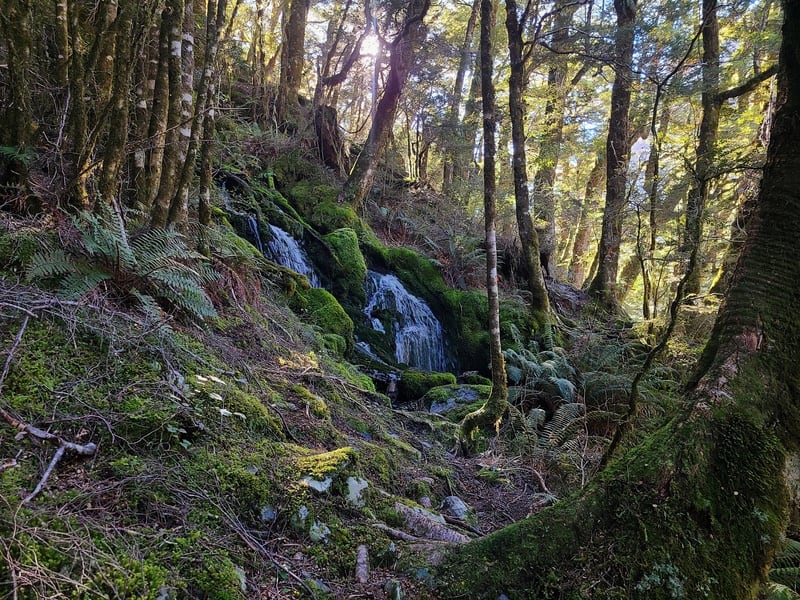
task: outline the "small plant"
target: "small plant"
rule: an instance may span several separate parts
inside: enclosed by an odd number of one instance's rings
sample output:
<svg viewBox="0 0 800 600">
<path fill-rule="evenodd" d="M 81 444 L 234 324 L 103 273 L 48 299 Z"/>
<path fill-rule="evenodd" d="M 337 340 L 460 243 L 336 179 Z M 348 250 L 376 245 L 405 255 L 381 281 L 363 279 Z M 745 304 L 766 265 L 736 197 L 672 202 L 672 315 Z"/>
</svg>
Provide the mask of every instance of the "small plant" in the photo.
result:
<svg viewBox="0 0 800 600">
<path fill-rule="evenodd" d="M 33 256 L 27 271 L 27 280 L 54 284 L 61 296 L 73 300 L 97 294 L 123 305 L 139 305 L 151 316 L 162 317 L 162 310 L 177 313 L 197 319 L 216 316 L 216 311 L 203 286 L 217 278 L 216 272 L 209 267 L 204 257 L 188 248 L 182 236 L 177 232 L 154 228 L 141 228 L 130 234 L 126 231 L 121 214 L 106 205 L 99 205 L 94 214 L 82 211 L 72 218 L 75 235 L 67 236 L 61 248 L 50 244 Z"/>
</svg>

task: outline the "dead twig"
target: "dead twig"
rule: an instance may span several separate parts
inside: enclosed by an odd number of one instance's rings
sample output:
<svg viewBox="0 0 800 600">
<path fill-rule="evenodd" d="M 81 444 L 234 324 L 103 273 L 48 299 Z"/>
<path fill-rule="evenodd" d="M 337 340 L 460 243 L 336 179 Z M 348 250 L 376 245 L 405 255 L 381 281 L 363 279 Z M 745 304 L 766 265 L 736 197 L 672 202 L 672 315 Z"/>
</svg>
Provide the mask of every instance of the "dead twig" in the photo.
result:
<svg viewBox="0 0 800 600">
<path fill-rule="evenodd" d="M 15 417 L 4 408 L 0 407 L 0 417 L 12 427 L 18 430 L 17 439 L 27 434 L 43 441 L 56 442 L 58 447 L 42 477 L 33 491 L 22 501 L 27 504 L 39 494 L 55 468 L 68 449 L 80 455 L 93 455 L 98 447 L 93 443 L 85 444 L 79 444 L 65 440 L 61 437 L 26 423 Z M 8 375 L 14 355 L 21 341 L 31 316 L 27 313 L 23 318 L 21 325 L 8 352 L 0 378 L 0 392 Z"/>
</svg>

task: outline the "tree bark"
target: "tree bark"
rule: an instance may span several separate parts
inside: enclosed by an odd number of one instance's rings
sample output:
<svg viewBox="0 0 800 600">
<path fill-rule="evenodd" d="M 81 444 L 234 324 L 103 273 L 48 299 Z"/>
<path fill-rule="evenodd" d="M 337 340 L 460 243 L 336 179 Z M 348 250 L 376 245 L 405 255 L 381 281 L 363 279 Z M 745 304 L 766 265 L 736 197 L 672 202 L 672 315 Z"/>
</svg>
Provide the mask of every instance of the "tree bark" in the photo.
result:
<svg viewBox="0 0 800 600">
<path fill-rule="evenodd" d="M 547 93 L 543 124 L 539 138 L 539 152 L 535 162 L 536 173 L 534 177 L 533 194 L 533 203 L 536 208 L 535 218 L 544 222 L 544 227 L 538 228 L 539 248 L 543 267 L 547 276 L 555 279 L 557 275 L 555 213 L 556 215 L 556 201 L 554 191 L 558 162 L 562 144 L 567 94 L 570 88 L 566 85 L 567 69 L 567 58 L 562 52 L 566 51 L 571 20 L 578 7 L 578 3 L 561 0 L 556 5 L 557 13 L 554 24 L 554 30 L 551 45 L 555 52 L 548 72 Z"/>
<path fill-rule="evenodd" d="M 505 366 L 501 343 L 499 311 L 499 296 L 497 263 L 496 212 L 495 131 L 497 120 L 495 112 L 495 92 L 493 78 L 493 53 L 494 13 L 492 0 L 481 0 L 480 25 L 481 86 L 483 113 L 484 155 L 484 208 L 487 272 L 488 318 L 492 383 L 491 395 L 482 408 L 466 415 L 461 425 L 461 432 L 468 448 L 470 437 L 477 428 L 497 427 L 508 405 Z"/>
<path fill-rule="evenodd" d="M 606 167 L 606 156 L 604 150 L 597 155 L 594 165 L 587 181 L 576 234 L 574 240 L 572 254 L 568 274 L 568 281 L 579 288 L 584 284 L 586 270 L 585 256 L 590 244 L 592 231 L 591 224 L 591 215 L 597 209 L 599 193 L 605 181 Z"/>
<path fill-rule="evenodd" d="M 474 0 L 471 9 L 467 24 L 459 65 L 445 123 L 445 146 L 444 150 L 442 192 L 445 196 L 450 196 L 453 192 L 454 178 L 457 172 L 463 172 L 463 167 L 459 170 L 457 163 L 459 155 L 463 155 L 462 147 L 466 144 L 464 128 L 459 119 L 463 96 L 464 83 L 469 67 L 472 55 L 472 45 L 474 34 L 474 30 L 480 6 L 480 0 Z"/>
<path fill-rule="evenodd" d="M 513 155 L 512 160 L 516 217 L 528 290 L 531 296 L 529 309 L 536 320 L 543 323 L 548 320 L 550 311 L 549 300 L 544 280 L 536 230 L 534 226 L 528 188 L 526 149 L 526 138 L 524 129 L 525 111 L 523 96 L 524 72 L 522 25 L 518 16 L 518 8 L 515 0 L 506 0 L 506 25 L 510 60 L 509 107 L 512 132 Z"/>
<path fill-rule="evenodd" d="M 629 114 L 633 76 L 631 67 L 634 47 L 634 28 L 637 7 L 636 0 L 615 0 L 614 5 L 617 18 L 617 28 L 615 40 L 615 79 L 612 87 L 611 110 L 606 148 L 607 162 L 606 201 L 603 215 L 601 236 L 598 252 L 599 259 L 597 272 L 588 291 L 608 308 L 614 311 L 617 307 L 616 285 L 621 239 L 623 214 L 627 196 L 627 172 L 630 154 L 630 125 Z"/>
<path fill-rule="evenodd" d="M 440 568 L 438 581 L 444 597 L 499 597 L 562 598 L 566 597 L 633 598 L 699 597 L 723 600 L 756 599 L 775 553 L 782 547 L 789 506 L 786 459 L 800 451 L 800 373 L 794 366 L 800 358 L 800 319 L 795 302 L 800 293 L 800 263 L 792 252 L 800 222 L 800 35 L 800 0 L 786 1 L 779 85 L 784 98 L 775 118 L 764 176 L 749 236 L 709 342 L 685 393 L 686 407 L 676 419 L 612 462 L 584 489 L 534 516 L 454 550 Z"/>
<path fill-rule="evenodd" d="M 703 14 L 702 33 L 703 51 L 702 74 L 702 92 L 701 96 L 702 112 L 692 184 L 687 198 L 684 245 L 682 250 L 687 254 L 695 250 L 699 253 L 703 232 L 703 218 L 709 195 L 710 182 L 713 176 L 714 155 L 718 134 L 721 104 L 718 100 L 720 73 L 720 35 L 717 14 L 717 0 L 702 0 Z M 696 268 L 689 275 L 685 288 L 686 296 L 694 296 L 700 293 L 701 269 Z"/>
<path fill-rule="evenodd" d="M 168 98 L 165 144 L 162 161 L 160 181 L 151 212 L 151 226 L 165 228 L 168 221 L 170 203 L 175 191 L 179 174 L 179 160 L 180 156 L 182 93 L 183 89 L 182 72 L 183 65 L 182 56 L 182 31 L 184 0 L 169 0 L 162 16 L 166 23 L 169 43 L 169 55 L 167 63 Z"/>
<path fill-rule="evenodd" d="M 430 5 L 430 0 L 411 0 L 408 6 L 403 26 L 391 46 L 388 74 L 385 89 L 378 103 L 367 140 L 339 196 L 339 200 L 348 203 L 358 210 L 362 208 L 372 184 L 378 163 L 388 141 L 395 118 L 400 96 L 407 80 L 413 62 L 414 54 L 426 37 L 427 29 L 423 21 Z"/>
<path fill-rule="evenodd" d="M 279 125 L 283 126 L 289 124 L 296 127 L 299 108 L 299 92 L 303 74 L 305 33 L 310 0 L 285 0 L 289 3 L 288 12 L 284 12 L 283 34 L 281 48 L 280 79 L 276 104 L 276 119 Z"/>
<path fill-rule="evenodd" d="M 27 189 L 28 170 L 25 156 L 31 143 L 32 115 L 30 76 L 32 45 L 33 41 L 31 27 L 30 8 L 28 0 L 9 0 L 0 12 L 0 22 L 5 39 L 8 63 L 9 104 L 6 108 L 0 133 L 0 143 L 15 149 L 17 157 L 0 157 L 0 184 L 12 185 L 20 185 Z"/>
</svg>

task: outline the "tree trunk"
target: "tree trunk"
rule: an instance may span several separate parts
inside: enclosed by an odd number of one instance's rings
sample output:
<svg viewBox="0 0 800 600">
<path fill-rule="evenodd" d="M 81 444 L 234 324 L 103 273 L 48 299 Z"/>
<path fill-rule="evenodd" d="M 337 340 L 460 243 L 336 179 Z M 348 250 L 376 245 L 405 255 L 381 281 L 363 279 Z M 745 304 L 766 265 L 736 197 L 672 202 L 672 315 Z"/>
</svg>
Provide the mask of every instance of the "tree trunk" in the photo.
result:
<svg viewBox="0 0 800 600">
<path fill-rule="evenodd" d="M 304 59 L 305 55 L 304 48 L 306 25 L 310 0 L 286 0 L 289 5 L 288 14 L 284 11 L 284 22 L 281 48 L 280 79 L 276 104 L 276 119 L 279 125 L 290 125 L 296 128 L 299 108 L 299 92 L 302 79 Z"/>
<path fill-rule="evenodd" d="M 616 309 L 617 302 L 616 289 L 623 216 L 627 195 L 627 172 L 630 154 L 629 112 L 633 74 L 631 69 L 634 45 L 634 28 L 637 6 L 635 0 L 615 0 L 614 4 L 617 17 L 617 28 L 615 42 L 615 79 L 612 87 L 611 110 L 606 148 L 607 162 L 606 201 L 603 215 L 601 236 L 598 252 L 599 259 L 597 272 L 588 291 L 610 309 Z"/>
<path fill-rule="evenodd" d="M 474 30 L 480 6 L 480 0 L 474 0 L 468 20 L 461 52 L 461 57 L 445 123 L 445 147 L 443 151 L 443 172 L 442 193 L 449 197 L 453 192 L 454 178 L 458 169 L 456 165 L 459 155 L 463 155 L 462 147 L 466 144 L 464 127 L 459 118 L 462 103 L 464 82 L 469 68 L 472 55 L 472 43 L 474 35 Z M 463 167 L 459 170 L 463 172 Z"/>
<path fill-rule="evenodd" d="M 524 102 L 523 98 L 524 72 L 522 28 L 517 12 L 516 0 L 506 0 L 506 24 L 510 61 L 509 106 L 512 134 L 513 157 L 512 158 L 516 215 L 527 288 L 531 295 L 530 310 L 535 319 L 542 323 L 546 323 L 550 311 L 549 300 L 542 272 L 542 265 L 536 232 L 531 214 L 532 210 L 529 197 L 527 173 Z"/>
<path fill-rule="evenodd" d="M 133 0 L 120 0 L 116 25 L 116 37 L 110 120 L 110 125 L 105 144 L 102 169 L 99 186 L 100 198 L 107 203 L 117 202 L 122 166 L 125 160 L 126 143 L 128 138 L 129 102 L 132 68 L 132 31 L 133 19 L 136 6 Z"/>
<path fill-rule="evenodd" d="M 484 147 L 484 207 L 487 272 L 488 318 L 492 383 L 491 395 L 482 408 L 466 415 L 461 425 L 461 431 L 468 447 L 470 435 L 478 428 L 497 427 L 508 405 L 505 366 L 501 343 L 499 311 L 499 296 L 497 262 L 496 217 L 495 131 L 497 120 L 495 109 L 495 93 L 493 79 L 493 58 L 492 41 L 494 29 L 493 0 L 481 0 L 480 44 Z"/>
<path fill-rule="evenodd" d="M 795 302 L 800 293 L 800 264 L 793 252 L 800 221 L 800 64 L 800 1 L 787 0 L 779 84 L 785 97 L 775 117 L 768 157 L 752 227 L 729 292 L 697 370 L 685 393 L 686 407 L 681 415 L 614 461 L 581 491 L 525 520 L 454 550 L 438 572 L 443 597 L 499 597 L 555 598 L 576 597 L 612 598 L 707 598 L 723 600 L 756 599 L 776 551 L 782 546 L 790 499 L 787 490 L 786 460 L 800 449 L 800 372 L 794 367 L 800 359 L 800 319 Z"/>
<path fill-rule="evenodd" d="M 703 15 L 702 34 L 703 48 L 701 104 L 703 109 L 696 151 L 696 159 L 693 176 L 693 182 L 688 195 L 686 209 L 685 236 L 683 250 L 687 254 L 694 250 L 699 252 L 703 233 L 703 221 L 705 208 L 708 202 L 710 182 L 713 176 L 714 153 L 718 135 L 721 104 L 718 100 L 720 72 L 720 35 L 717 14 L 717 0 L 703 0 Z M 701 268 L 694 268 L 690 274 L 685 287 L 686 296 L 694 296 L 700 293 Z"/>
<path fill-rule="evenodd" d="M 31 140 L 32 121 L 31 89 L 29 77 L 31 65 L 32 39 L 30 8 L 28 0 L 9 0 L 0 11 L 0 22 L 5 39 L 8 64 L 9 103 L 3 115 L 2 127 L 0 131 L 0 144 L 14 148 L 16 157 L 4 157 L 0 154 L 0 184 L 12 186 L 19 185 L 26 189 L 28 176 L 26 156 Z"/>
<path fill-rule="evenodd" d="M 182 93 L 183 88 L 182 77 L 182 32 L 184 0 L 169 0 L 161 17 L 166 21 L 169 43 L 169 57 L 167 62 L 168 100 L 165 145 L 162 161 L 160 181 L 151 212 L 151 226 L 156 227 L 167 227 L 170 203 L 175 191 L 179 174 L 179 166 L 181 133 L 179 129 L 181 125 Z"/>
<path fill-rule="evenodd" d="M 430 5 L 430 0 L 410 0 L 403 26 L 398 36 L 391 45 L 388 74 L 385 89 L 377 106 L 368 137 L 352 171 L 339 196 L 339 200 L 348 203 L 358 210 L 362 208 L 373 182 L 377 165 L 389 139 L 394 121 L 400 96 L 413 63 L 414 53 L 423 42 L 427 33 L 423 20 Z"/>
<path fill-rule="evenodd" d="M 536 208 L 535 218 L 544 222 L 544 227 L 537 228 L 542 265 L 548 277 L 556 278 L 556 230 L 555 226 L 556 202 L 554 191 L 556 174 L 563 136 L 566 102 L 569 88 L 566 84 L 567 68 L 567 59 L 565 55 L 557 53 L 566 52 L 571 20 L 578 7 L 577 3 L 561 0 L 556 5 L 557 15 L 554 24 L 552 47 L 555 52 L 548 74 L 547 97 L 541 133 L 539 137 L 539 153 L 535 162 L 536 171 L 533 188 L 533 203 Z"/>
<path fill-rule="evenodd" d="M 568 273 L 568 281 L 578 288 L 582 287 L 585 279 L 585 272 L 586 268 L 585 257 L 590 245 L 592 229 L 591 228 L 592 214 L 597 208 L 597 198 L 605 180 L 606 168 L 606 159 L 605 152 L 599 152 L 587 181 L 576 234 L 574 241 L 571 260 Z"/>
</svg>

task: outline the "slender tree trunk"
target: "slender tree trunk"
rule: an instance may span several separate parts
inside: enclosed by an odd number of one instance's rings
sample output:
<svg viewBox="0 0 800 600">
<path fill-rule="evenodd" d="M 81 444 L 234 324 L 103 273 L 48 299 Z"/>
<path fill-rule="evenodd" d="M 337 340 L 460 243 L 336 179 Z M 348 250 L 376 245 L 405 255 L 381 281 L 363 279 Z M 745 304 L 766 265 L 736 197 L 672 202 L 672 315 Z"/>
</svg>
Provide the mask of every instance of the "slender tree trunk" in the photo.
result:
<svg viewBox="0 0 800 600">
<path fill-rule="evenodd" d="M 598 249 L 598 270 L 589 288 L 589 292 L 609 308 L 617 308 L 616 285 L 621 239 L 623 215 L 627 196 L 627 172 L 630 154 L 630 128 L 629 113 L 633 75 L 631 69 L 634 45 L 634 29 L 637 5 L 635 0 L 615 0 L 614 4 L 617 17 L 617 28 L 615 42 L 615 79 L 612 87 L 611 110 L 606 148 L 607 161 L 606 201 L 603 217 L 600 243 Z"/>
<path fill-rule="evenodd" d="M 147 151 L 144 182 L 139 191 L 138 195 L 140 208 L 144 210 L 150 210 L 156 195 L 161 177 L 166 140 L 167 122 L 169 107 L 169 72 L 170 50 L 170 21 L 162 14 L 158 37 L 158 56 L 156 65 L 150 64 L 151 72 L 148 81 L 148 88 L 152 90 L 152 107 L 147 136 L 149 149 Z"/>
<path fill-rule="evenodd" d="M 280 79 L 276 104 L 276 120 L 281 125 L 290 124 L 296 128 L 299 108 L 299 92 L 302 79 L 304 60 L 304 46 L 306 26 L 310 0 L 286 0 L 288 4 L 288 13 L 284 11 L 284 20 L 281 50 L 281 58 Z"/>
<path fill-rule="evenodd" d="M 496 217 L 495 129 L 497 122 L 495 111 L 495 92 L 493 80 L 493 53 L 494 13 L 492 0 L 481 0 L 480 43 L 482 103 L 483 109 L 484 158 L 484 208 L 487 266 L 488 317 L 492 379 L 492 389 L 490 397 L 481 409 L 466 415 L 461 425 L 462 435 L 468 440 L 475 429 L 490 426 L 497 427 L 508 405 L 505 366 L 501 343 L 499 311 L 499 296 L 497 262 Z"/>
<path fill-rule="evenodd" d="M 8 0 L 0 11 L 0 26 L 5 38 L 8 66 L 9 103 L 3 115 L 2 128 L 0 132 L 0 143 L 14 148 L 18 156 L 11 158 L 0 158 L 0 184 L 19 185 L 26 189 L 28 184 L 28 170 L 25 157 L 31 143 L 32 113 L 30 75 L 31 63 L 32 41 L 30 6 L 28 0 Z"/>
<path fill-rule="evenodd" d="M 788 0 L 785 5 L 780 85 L 784 99 L 777 113 L 752 229 L 735 272 L 734 279 L 698 368 L 684 395 L 684 413 L 614 461 L 582 490 L 530 518 L 457 548 L 439 570 L 439 586 L 444 597 L 496 598 L 500 596 L 536 598 L 595 597 L 636 598 L 700 597 L 721 600 L 758 598 L 774 555 L 781 548 L 789 511 L 787 458 L 797 459 L 800 435 L 800 372 L 794 367 L 800 359 L 800 319 L 795 302 L 800 293 L 800 262 L 793 251 L 800 226 L 800 115 L 800 1 Z"/>
<path fill-rule="evenodd" d="M 526 149 L 524 103 L 523 97 L 524 75 L 522 32 L 522 24 L 519 20 L 516 0 L 506 0 L 506 25 L 510 58 L 509 106 L 512 134 L 513 158 L 512 156 L 516 217 L 528 290 L 531 296 L 530 311 L 540 321 L 547 321 L 550 309 L 548 296 L 544 281 L 536 231 L 534 227 L 528 189 Z"/>
<path fill-rule="evenodd" d="M 128 135 L 129 109 L 129 98 L 132 70 L 132 30 L 134 13 L 136 9 L 135 0 L 120 0 L 117 22 L 110 119 L 110 125 L 104 149 L 103 164 L 99 186 L 100 196 L 105 203 L 117 202 L 122 166 L 125 160 L 126 146 Z"/>
<path fill-rule="evenodd" d="M 83 209 L 88 203 L 87 179 L 88 175 L 88 153 L 89 138 L 86 99 L 87 95 L 85 78 L 84 57 L 82 50 L 84 43 L 80 32 L 84 15 L 80 9 L 80 2 L 68 0 L 68 16 L 70 43 L 69 86 L 69 98 L 67 122 L 68 131 L 67 136 L 67 193 L 69 205 Z"/>
<path fill-rule="evenodd" d="M 541 133 L 539 137 L 539 153 L 535 162 L 536 171 L 533 188 L 533 203 L 536 208 L 535 218 L 544 222 L 544 227 L 538 229 L 539 247 L 543 267 L 547 276 L 556 279 L 556 200 L 554 191 L 556 174 L 563 137 L 566 103 L 569 88 L 566 84 L 567 70 L 567 56 L 557 53 L 566 51 L 569 38 L 569 28 L 572 18 L 578 7 L 577 3 L 565 0 L 560 0 L 556 5 L 557 14 L 554 24 L 552 47 L 557 52 L 552 59 L 551 66 L 548 72 L 547 97 Z"/>
<path fill-rule="evenodd" d="M 175 191 L 179 174 L 179 160 L 180 156 L 182 93 L 183 89 L 182 76 L 182 32 L 184 0 L 169 0 L 162 16 L 167 23 L 169 46 L 168 73 L 168 98 L 167 125 L 159 186 L 151 209 L 151 226 L 163 228 L 167 226 L 170 203 Z"/>
<path fill-rule="evenodd" d="M 585 279 L 585 257 L 590 245 L 592 230 L 592 215 L 597 208 L 599 194 L 605 181 L 606 169 L 606 156 L 604 151 L 598 154 L 587 181 L 576 234 L 573 245 L 572 256 L 569 267 L 568 280 L 578 288 L 582 287 Z"/>
<path fill-rule="evenodd" d="M 70 53 L 69 46 L 68 0 L 55 0 L 55 11 L 54 42 L 56 49 L 56 60 L 55 75 L 56 83 L 60 88 L 65 88 L 68 82 L 69 62 L 69 57 Z"/>
<path fill-rule="evenodd" d="M 683 247 L 685 254 L 696 250 L 699 254 L 703 233 L 703 219 L 709 196 L 710 183 L 713 176 L 713 170 L 715 147 L 717 142 L 721 104 L 718 100 L 720 71 L 720 38 L 717 14 L 717 0 L 703 0 L 703 18 L 702 31 L 703 51 L 701 100 L 703 109 L 696 151 L 696 159 L 693 177 L 693 182 L 688 195 L 686 209 L 685 237 Z M 685 289 L 686 296 L 696 296 L 700 291 L 701 268 L 696 268 L 689 275 Z"/>
<path fill-rule="evenodd" d="M 356 209 L 362 208 L 373 182 L 377 165 L 390 137 L 395 118 L 400 96 L 413 63 L 414 54 L 426 37 L 427 31 L 423 21 L 430 4 L 429 0 L 411 0 L 408 7 L 404 24 L 398 36 L 392 44 L 389 62 L 390 66 L 384 91 L 378 103 L 367 140 L 339 196 L 339 200 L 348 203 Z"/>
<path fill-rule="evenodd" d="M 446 146 L 443 153 L 444 157 L 442 193 L 447 196 L 452 195 L 454 178 L 457 169 L 456 164 L 459 154 L 464 154 L 460 149 L 466 144 L 464 127 L 460 122 L 460 114 L 462 103 L 465 78 L 471 62 L 474 31 L 480 6 L 480 0 L 474 0 L 468 20 L 458 69 L 445 123 L 445 134 Z"/>
</svg>

